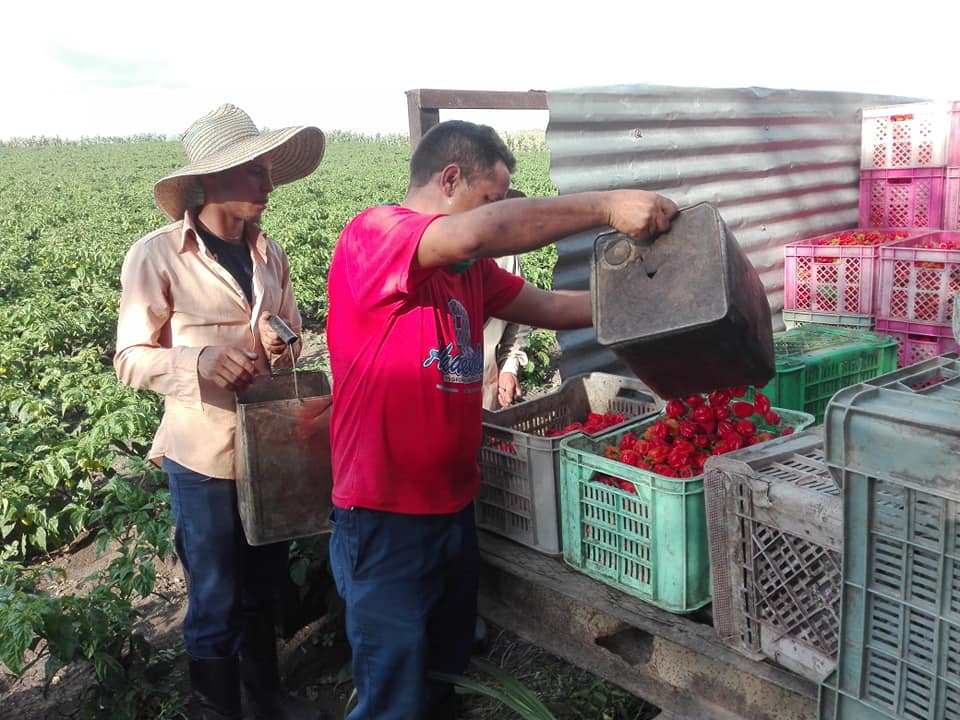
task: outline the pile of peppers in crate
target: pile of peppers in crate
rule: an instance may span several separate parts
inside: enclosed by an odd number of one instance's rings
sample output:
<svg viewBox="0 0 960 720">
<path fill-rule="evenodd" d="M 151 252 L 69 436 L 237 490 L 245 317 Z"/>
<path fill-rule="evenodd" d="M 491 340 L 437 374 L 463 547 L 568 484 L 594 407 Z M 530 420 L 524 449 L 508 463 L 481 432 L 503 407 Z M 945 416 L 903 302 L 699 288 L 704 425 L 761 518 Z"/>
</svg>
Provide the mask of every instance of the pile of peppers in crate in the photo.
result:
<svg viewBox="0 0 960 720">
<path fill-rule="evenodd" d="M 669 401 L 662 416 L 646 426 L 641 436 L 630 432 L 624 434 L 617 445 L 608 445 L 603 452 L 605 457 L 667 477 L 688 478 L 702 474 L 704 465 L 709 457 L 737 450 L 743 447 L 793 433 L 794 427 L 784 425 L 778 413 L 771 408 L 769 398 L 761 392 L 756 392 L 752 401 L 743 400 L 748 388 L 738 387 Z M 626 480 L 598 475 L 596 481 L 635 493 L 634 484 Z"/>
</svg>

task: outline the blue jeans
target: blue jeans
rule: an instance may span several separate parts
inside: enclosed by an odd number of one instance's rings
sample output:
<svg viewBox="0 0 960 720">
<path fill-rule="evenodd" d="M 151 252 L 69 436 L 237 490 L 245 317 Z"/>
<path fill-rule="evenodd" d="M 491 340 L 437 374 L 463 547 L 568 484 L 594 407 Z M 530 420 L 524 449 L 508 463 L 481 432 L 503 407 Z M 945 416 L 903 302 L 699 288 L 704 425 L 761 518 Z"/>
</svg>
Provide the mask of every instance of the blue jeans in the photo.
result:
<svg viewBox="0 0 960 720">
<path fill-rule="evenodd" d="M 272 613 L 275 597 L 287 572 L 288 542 L 252 547 L 246 542 L 237 508 L 236 483 L 232 480 L 212 478 L 188 469 L 166 458 L 162 467 L 168 478 L 175 529 L 176 552 L 187 573 L 188 607 L 183 626 L 186 653 L 197 658 L 230 658 L 238 653 L 243 637 L 244 615 Z"/>
<path fill-rule="evenodd" d="M 453 689 L 450 684 L 427 681 L 427 670 L 462 675 L 470 659 L 474 634 L 479 576 L 479 552 L 472 504 L 458 513 L 442 515 L 412 515 L 356 509 L 350 510 L 335 508 L 331 518 L 333 533 L 330 542 L 331 565 L 337 590 L 346 603 L 346 630 L 353 654 L 353 679 L 359 702 L 349 716 L 350 720 L 420 720 L 451 700 Z"/>
</svg>

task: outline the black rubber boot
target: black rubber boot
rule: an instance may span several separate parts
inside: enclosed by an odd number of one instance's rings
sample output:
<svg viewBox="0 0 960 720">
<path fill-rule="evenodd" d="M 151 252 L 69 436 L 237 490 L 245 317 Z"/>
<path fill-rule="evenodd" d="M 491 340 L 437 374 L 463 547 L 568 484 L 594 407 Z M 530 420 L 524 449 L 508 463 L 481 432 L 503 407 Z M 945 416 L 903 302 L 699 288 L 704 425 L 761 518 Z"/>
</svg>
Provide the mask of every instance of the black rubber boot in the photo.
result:
<svg viewBox="0 0 960 720">
<path fill-rule="evenodd" d="M 280 679 L 274 626 L 271 618 L 250 617 L 246 620 L 244 638 L 240 653 L 240 672 L 248 710 L 252 720 L 323 720 L 323 713 L 309 701 L 291 694 L 283 686 Z"/>
<path fill-rule="evenodd" d="M 189 657 L 189 671 L 191 687 L 189 717 L 193 720 L 242 720 L 238 661 L 237 657 L 225 658 L 199 658 Z"/>
<path fill-rule="evenodd" d="M 456 720 L 460 718 L 461 710 L 461 702 L 459 697 L 452 694 L 440 704 L 430 709 L 425 716 L 425 720 Z"/>
</svg>

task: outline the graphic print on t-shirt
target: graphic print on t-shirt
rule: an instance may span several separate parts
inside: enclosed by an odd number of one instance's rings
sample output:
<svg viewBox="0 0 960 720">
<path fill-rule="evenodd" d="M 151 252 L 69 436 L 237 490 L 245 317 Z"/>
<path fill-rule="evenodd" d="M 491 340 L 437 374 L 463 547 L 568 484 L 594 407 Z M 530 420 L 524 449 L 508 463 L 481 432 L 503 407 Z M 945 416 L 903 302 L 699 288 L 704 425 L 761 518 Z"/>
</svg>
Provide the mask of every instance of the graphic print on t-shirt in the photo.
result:
<svg viewBox="0 0 960 720">
<path fill-rule="evenodd" d="M 428 368 L 435 363 L 443 383 L 464 384 L 473 384 L 482 381 L 483 361 L 482 340 L 475 345 L 471 345 L 471 325 L 466 309 L 457 299 L 449 299 L 448 308 L 452 317 L 456 346 L 450 341 L 444 348 L 436 347 L 431 349 L 423 362 L 423 367 Z"/>
</svg>

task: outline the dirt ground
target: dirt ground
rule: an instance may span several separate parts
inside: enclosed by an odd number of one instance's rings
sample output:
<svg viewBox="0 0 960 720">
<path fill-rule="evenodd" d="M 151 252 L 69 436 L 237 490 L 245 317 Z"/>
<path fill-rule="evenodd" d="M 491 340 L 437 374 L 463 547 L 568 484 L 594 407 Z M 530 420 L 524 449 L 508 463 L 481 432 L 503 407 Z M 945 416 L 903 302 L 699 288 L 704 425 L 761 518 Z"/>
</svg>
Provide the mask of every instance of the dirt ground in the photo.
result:
<svg viewBox="0 0 960 720">
<path fill-rule="evenodd" d="M 553 656 L 493 625 L 488 627 L 488 645 L 483 655 L 536 693 L 560 718 L 592 720 L 640 720 L 657 715 L 654 707 Z M 290 690 L 315 701 L 331 719 L 342 718 L 352 685 L 344 675 L 350 655 L 339 616 L 320 615 L 280 644 L 281 671 Z M 56 674 L 47 693 L 43 692 L 43 666 L 39 663 L 17 679 L 0 666 L 0 720 L 80 720 L 80 696 L 93 680 L 91 670 L 67 666 Z M 186 692 L 188 684 L 180 628 L 186 609 L 186 585 L 175 556 L 157 567 L 156 590 L 170 600 L 152 599 L 139 604 L 144 617 L 141 630 L 156 648 L 172 649 L 175 657 L 170 674 L 172 684 Z M 50 562 L 64 570 L 64 579 L 47 591 L 54 593 L 83 593 L 80 581 L 108 565 L 111 554 L 98 555 L 96 543 L 89 537 L 54 556 Z M 491 720 L 513 716 L 496 701 L 476 696 L 465 697 L 464 720 Z M 305 350 L 299 365 L 327 368 L 321 333 L 307 329 L 304 334 Z M 486 678 L 468 673 L 484 683 Z M 557 385 L 558 378 L 542 393 Z"/>
<path fill-rule="evenodd" d="M 494 625 L 488 625 L 488 644 L 482 655 L 532 690 L 563 720 L 641 720 L 656 716 L 657 708 L 532 645 Z M 278 645 L 284 682 L 293 692 L 313 700 L 331 720 L 343 718 L 352 685 L 343 677 L 351 656 L 340 619 L 321 616 Z M 38 664 L 19 679 L 0 668 L 0 720 L 80 720 L 82 692 L 93 682 L 92 671 L 70 666 L 58 672 L 45 695 L 42 690 L 44 669 Z M 156 648 L 172 648 L 177 654 L 170 671 L 170 682 L 185 694 L 188 684 L 180 627 L 186 608 L 185 584 L 179 564 L 172 558 L 158 567 L 156 590 L 168 596 L 171 601 L 151 600 L 140 604 L 144 617 L 141 629 Z M 52 563 L 66 571 L 63 581 L 50 591 L 55 593 L 82 592 L 79 580 L 106 566 L 111 557 L 108 553 L 98 557 L 95 542 L 80 543 L 53 559 Z M 479 696 L 465 696 L 462 720 L 497 720 L 514 716 L 498 702 Z M 489 679 L 471 670 L 467 675 L 486 684 Z"/>
</svg>

